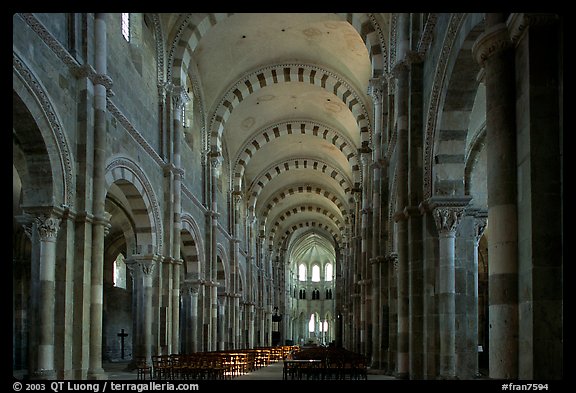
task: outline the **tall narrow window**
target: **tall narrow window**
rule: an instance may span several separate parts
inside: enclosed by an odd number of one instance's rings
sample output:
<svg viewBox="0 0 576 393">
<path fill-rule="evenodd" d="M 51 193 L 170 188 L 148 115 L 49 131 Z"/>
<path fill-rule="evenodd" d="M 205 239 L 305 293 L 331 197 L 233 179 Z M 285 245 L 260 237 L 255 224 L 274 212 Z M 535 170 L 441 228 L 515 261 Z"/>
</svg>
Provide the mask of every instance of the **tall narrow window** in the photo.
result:
<svg viewBox="0 0 576 393">
<path fill-rule="evenodd" d="M 115 287 L 126 289 L 126 265 L 124 261 L 124 256 L 120 253 L 114 262 L 113 278 Z"/>
<path fill-rule="evenodd" d="M 315 314 L 311 314 L 310 321 L 309 319 L 308 329 L 310 333 L 314 332 L 315 330 Z"/>
<path fill-rule="evenodd" d="M 333 270 L 333 266 L 331 263 L 327 263 L 325 266 L 325 281 L 332 281 Z"/>
<path fill-rule="evenodd" d="M 319 282 L 320 280 L 320 269 L 319 265 L 313 265 L 312 268 L 312 281 L 315 282 Z"/>
<path fill-rule="evenodd" d="M 307 274 L 306 267 L 304 264 L 300 264 L 299 267 L 299 281 L 306 281 L 307 277 L 306 278 Z"/>
<path fill-rule="evenodd" d="M 122 34 L 126 41 L 130 43 L 130 14 L 128 13 L 121 13 L 121 26 Z"/>
</svg>

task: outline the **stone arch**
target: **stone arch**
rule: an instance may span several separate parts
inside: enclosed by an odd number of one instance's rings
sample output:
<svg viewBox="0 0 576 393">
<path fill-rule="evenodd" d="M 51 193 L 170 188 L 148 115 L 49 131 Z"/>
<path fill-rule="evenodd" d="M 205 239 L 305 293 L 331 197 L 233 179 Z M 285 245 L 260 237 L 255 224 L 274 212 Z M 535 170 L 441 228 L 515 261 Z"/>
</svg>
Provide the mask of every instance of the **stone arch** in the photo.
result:
<svg viewBox="0 0 576 393">
<path fill-rule="evenodd" d="M 257 199 L 267 183 L 276 177 L 285 172 L 296 169 L 307 168 L 319 171 L 331 177 L 342 186 L 346 195 L 351 195 L 352 189 L 351 184 L 346 181 L 345 177 L 336 170 L 327 164 L 319 160 L 312 160 L 308 158 L 290 158 L 292 159 L 282 162 L 273 164 L 256 179 L 254 181 L 250 188 L 249 193 L 248 206 L 254 208 L 255 208 Z M 307 188 L 312 188 L 308 184 Z"/>
<path fill-rule="evenodd" d="M 105 171 L 105 176 L 106 188 L 109 189 L 112 184 L 116 184 L 123 193 L 129 202 L 131 207 L 135 226 L 136 240 L 134 248 L 126 251 L 130 254 L 153 254 L 162 255 L 163 248 L 162 235 L 162 224 L 159 206 L 158 202 L 150 182 L 138 164 L 127 158 L 123 157 L 117 157 L 110 159 Z"/>
<path fill-rule="evenodd" d="M 430 197 L 437 192 L 433 189 L 435 181 L 432 173 L 436 164 L 433 160 L 441 164 L 443 160 L 447 164 L 455 160 L 455 171 L 461 172 L 461 179 L 464 179 L 464 164 L 462 159 L 464 152 L 465 146 L 461 147 L 462 153 L 438 157 L 438 147 L 434 144 L 445 137 L 457 141 L 461 139 L 461 133 L 441 132 L 451 120 L 447 112 L 444 119 L 444 108 L 448 102 L 447 111 L 454 105 L 465 113 L 470 103 L 469 98 L 462 100 L 462 104 L 457 102 L 457 92 L 461 89 L 458 85 L 458 81 L 465 81 L 466 86 L 463 91 L 469 90 L 473 84 L 477 84 L 476 75 L 471 78 L 470 72 L 463 67 L 459 70 L 468 75 L 458 75 L 458 68 L 454 68 L 457 61 L 469 61 L 465 59 L 467 51 L 471 58 L 471 49 L 474 37 L 481 32 L 483 14 L 473 14 L 453 13 L 449 21 L 432 84 L 431 94 L 426 117 L 424 147 L 424 174 L 423 178 L 424 200 Z M 445 176 L 441 173 L 442 167 L 438 167 L 437 173 L 440 179 L 454 180 L 455 176 Z M 461 187 L 455 188 L 454 192 L 460 192 Z M 441 193 L 448 192 L 445 190 L 437 190 Z M 479 70 L 478 65 L 473 68 Z M 444 187 L 440 182 L 439 187 Z"/>
<path fill-rule="evenodd" d="M 12 162 L 16 165 L 21 164 L 18 172 L 24 184 L 36 185 L 34 189 L 23 194 L 23 204 L 32 206 L 37 205 L 47 205 L 73 207 L 75 203 L 75 179 L 73 167 L 74 158 L 72 154 L 60 119 L 44 87 L 21 59 L 14 52 L 13 60 L 13 142 L 18 151 L 25 153 L 22 157 L 14 155 L 14 159 L 22 158 L 21 162 Z M 46 176 L 46 167 L 50 168 L 51 176 Z"/>
<path fill-rule="evenodd" d="M 274 237 L 279 237 L 279 241 L 275 242 L 271 240 L 269 244 L 271 248 L 275 244 L 279 244 L 278 248 L 285 248 L 286 243 L 292 233 L 299 229 L 306 228 L 319 229 L 324 231 L 329 234 L 338 243 L 340 243 L 342 239 L 338 229 L 326 223 L 321 223 L 317 221 L 312 220 L 302 221 L 287 228 L 283 233 L 279 232 Z"/>
<path fill-rule="evenodd" d="M 272 196 L 265 204 L 261 214 L 260 231 L 262 235 L 265 231 L 265 226 L 268 215 L 272 208 L 288 197 L 300 193 L 314 193 L 327 199 L 335 205 L 339 210 L 344 220 L 345 225 L 349 223 L 348 210 L 344 207 L 345 203 L 336 195 L 329 191 L 318 187 L 314 187 L 304 184 L 296 185 L 281 190 Z"/>
<path fill-rule="evenodd" d="M 229 261 L 228 255 L 225 248 L 221 243 L 217 243 L 217 251 L 216 256 L 217 260 L 216 273 L 216 280 L 218 283 L 218 293 L 222 293 L 227 292 L 228 288 L 230 288 Z"/>
<path fill-rule="evenodd" d="M 292 120 L 275 124 L 268 126 L 257 132 L 255 137 L 251 138 L 240 150 L 239 154 L 235 161 L 234 174 L 234 190 L 239 191 L 242 187 L 242 179 L 248 163 L 253 156 L 266 144 L 275 139 L 294 134 L 309 135 L 321 138 L 330 142 L 341 151 L 350 164 L 354 177 L 354 182 L 361 182 L 361 175 L 360 166 L 358 158 L 357 149 L 348 138 L 330 127 L 310 120 Z M 345 182 L 350 183 L 347 179 L 342 178 L 337 180 L 342 184 Z M 332 170 L 331 174 L 333 173 L 337 170 Z"/>
<path fill-rule="evenodd" d="M 183 273 L 185 279 L 194 281 L 198 280 L 202 280 L 206 278 L 203 269 L 205 261 L 204 246 L 201 232 L 197 224 L 191 215 L 187 213 L 182 214 L 181 249 L 181 254 L 183 261 Z"/>
<path fill-rule="evenodd" d="M 171 44 L 168 59 L 168 78 L 175 86 L 186 86 L 189 75 L 189 70 L 194 67 L 193 54 L 200 40 L 212 27 L 232 14 L 216 13 L 208 13 L 200 22 L 193 21 L 192 14 L 188 14 L 182 18 L 176 30 Z M 372 66 L 372 76 L 377 77 L 388 72 L 387 52 L 383 33 L 379 24 L 373 14 L 359 13 L 336 13 L 352 25 L 366 45 Z"/>
<path fill-rule="evenodd" d="M 333 72 L 317 66 L 302 64 L 284 63 L 264 67 L 250 73 L 232 85 L 224 95 L 217 107 L 210 123 L 210 149 L 218 152 L 222 151 L 222 137 L 227 120 L 236 106 L 243 101 L 245 97 L 268 85 L 293 82 L 307 83 L 329 91 L 342 100 L 354 116 L 358 125 L 362 141 L 369 141 L 371 137 L 369 115 L 361 97 L 351 85 Z"/>
<path fill-rule="evenodd" d="M 448 61 L 446 73 L 447 83 L 442 95 L 438 116 L 438 126 L 434 131 L 434 162 L 432 170 L 433 182 L 432 195 L 464 195 L 465 159 L 467 136 L 470 131 L 469 126 L 470 115 L 474 104 L 479 83 L 478 74 L 481 69 L 472 54 L 472 47 L 477 38 L 484 30 L 484 24 L 475 13 L 476 19 L 471 15 L 464 19 L 459 34 L 455 37 L 456 41 L 453 47 Z"/>
<path fill-rule="evenodd" d="M 281 223 L 293 215 L 296 215 L 300 213 L 313 212 L 324 215 L 331 222 L 339 229 L 340 233 L 343 233 L 345 231 L 345 227 L 344 223 L 340 221 L 334 213 L 320 205 L 313 205 L 309 204 L 307 205 L 302 205 L 288 209 L 282 212 L 275 217 L 270 226 L 269 236 L 269 241 L 272 241 L 274 239 L 276 232 L 280 227 Z"/>
</svg>

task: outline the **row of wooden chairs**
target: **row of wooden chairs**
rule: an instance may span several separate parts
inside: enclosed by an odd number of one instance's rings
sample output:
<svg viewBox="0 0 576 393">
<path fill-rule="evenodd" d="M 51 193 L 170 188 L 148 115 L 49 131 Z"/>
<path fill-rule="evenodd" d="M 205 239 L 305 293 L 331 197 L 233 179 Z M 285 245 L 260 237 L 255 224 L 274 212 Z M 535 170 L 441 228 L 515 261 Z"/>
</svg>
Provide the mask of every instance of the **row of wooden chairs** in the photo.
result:
<svg viewBox="0 0 576 393">
<path fill-rule="evenodd" d="M 311 347 L 294 351 L 284 360 L 283 375 L 283 379 L 335 379 L 339 380 L 344 379 L 367 379 L 368 362 L 365 356 L 342 348 Z"/>
<path fill-rule="evenodd" d="M 187 354 L 153 355 L 151 359 L 151 364 L 142 359 L 136 362 L 137 376 L 139 380 L 151 379 L 160 380 L 204 380 L 227 379 L 242 375 L 281 360 L 289 353 L 291 347 L 261 347 L 261 348 L 221 351 L 198 352 Z"/>
</svg>

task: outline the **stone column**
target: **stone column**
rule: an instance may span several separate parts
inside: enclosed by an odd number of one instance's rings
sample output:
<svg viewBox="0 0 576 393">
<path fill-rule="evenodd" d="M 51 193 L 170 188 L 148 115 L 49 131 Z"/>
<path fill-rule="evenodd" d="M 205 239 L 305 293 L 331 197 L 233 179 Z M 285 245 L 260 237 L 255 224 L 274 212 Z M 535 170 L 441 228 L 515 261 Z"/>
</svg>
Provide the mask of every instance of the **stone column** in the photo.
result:
<svg viewBox="0 0 576 393">
<path fill-rule="evenodd" d="M 388 332 L 389 342 L 388 359 L 387 357 L 388 364 L 387 375 L 397 375 L 398 355 L 398 302 L 398 264 L 399 266 L 398 255 L 396 252 L 389 252 L 386 256 L 388 267 L 388 288 L 389 310 L 389 327 Z"/>
<path fill-rule="evenodd" d="M 360 281 L 358 282 L 359 286 L 360 326 L 360 352 L 369 357 L 372 349 L 368 344 L 369 336 L 369 328 L 371 324 L 370 315 L 370 299 L 368 295 L 368 291 L 370 284 L 370 279 L 369 260 L 371 236 L 369 232 L 369 227 L 371 227 L 371 209 L 369 200 L 370 192 L 370 176 L 371 156 L 370 158 L 371 149 L 366 145 L 359 150 L 362 165 L 363 179 L 363 185 L 361 207 L 360 257 L 359 264 Z"/>
<path fill-rule="evenodd" d="M 439 375 L 441 379 L 454 379 L 456 375 L 456 308 L 455 245 L 456 230 L 464 213 L 464 209 L 470 201 L 470 197 L 431 197 L 428 201 L 428 207 L 431 211 L 439 234 L 438 292 L 439 316 L 440 351 L 440 366 Z"/>
<path fill-rule="evenodd" d="M 173 123 L 174 134 L 173 145 L 173 166 L 172 170 L 173 180 L 172 190 L 173 212 L 173 228 L 172 251 L 171 255 L 173 259 L 172 267 L 173 269 L 172 275 L 173 279 L 172 288 L 172 332 L 171 343 L 172 353 L 178 353 L 180 346 L 180 314 L 179 300 L 180 292 L 180 274 L 182 262 L 180 257 L 182 224 L 181 219 L 182 209 L 181 205 L 182 183 L 184 172 L 181 166 L 181 140 L 183 137 L 182 122 L 182 109 L 188 100 L 188 97 L 183 87 L 180 86 L 172 92 L 174 122 Z"/>
<path fill-rule="evenodd" d="M 511 46 L 504 15 L 487 13 L 485 32 L 479 36 L 472 49 L 476 59 L 485 71 L 486 93 L 486 115 L 488 220 L 490 224 L 489 255 L 489 366 L 489 377 L 496 379 L 516 379 L 518 375 L 518 236 L 517 191 L 516 117 L 515 98 L 516 100 L 514 53 Z"/>
<path fill-rule="evenodd" d="M 55 288 L 56 239 L 60 226 L 60 219 L 51 214 L 36 216 L 36 227 L 38 231 L 40 243 L 39 256 L 39 285 L 38 298 L 39 302 L 37 324 L 38 322 L 38 336 L 37 359 L 36 368 L 33 373 L 33 377 L 37 379 L 56 379 L 54 363 L 55 309 L 55 299 L 56 295 Z"/>
<path fill-rule="evenodd" d="M 564 344 L 565 331 L 562 326 L 564 321 L 563 303 L 564 273 L 563 267 L 565 243 L 563 228 L 570 221 L 563 209 L 563 95 L 564 19 L 559 14 L 516 13 L 508 18 L 507 25 L 515 51 L 516 111 L 518 193 L 518 251 L 519 259 L 518 302 L 520 323 L 518 334 L 519 379 L 557 380 L 563 378 Z"/>
<path fill-rule="evenodd" d="M 135 337 L 137 337 L 135 344 L 135 356 L 144 356 L 150 365 L 153 352 L 153 335 L 152 331 L 153 317 L 153 279 L 156 267 L 160 262 L 160 257 L 157 255 L 133 255 L 126 259 L 126 264 L 130 272 L 133 279 L 133 294 L 136 298 L 134 302 L 136 306 L 133 312 Z"/>
<path fill-rule="evenodd" d="M 217 349 L 217 335 L 218 313 L 217 285 L 216 287 L 217 278 L 216 274 L 218 269 L 217 252 L 218 219 L 219 217 L 217 199 L 217 183 L 219 180 L 223 159 L 221 152 L 210 152 L 211 184 L 211 212 L 210 210 L 211 226 L 210 269 L 210 280 L 212 285 L 210 287 L 210 316 L 209 320 L 211 329 L 210 330 L 209 347 L 212 351 Z"/>
<path fill-rule="evenodd" d="M 217 350 L 222 351 L 226 348 L 224 347 L 225 339 L 225 332 L 226 328 L 225 317 L 225 307 L 226 299 L 225 295 L 219 295 L 217 301 L 217 306 L 218 320 L 219 322 L 217 326 L 217 335 L 216 339 L 217 343 Z"/>
<path fill-rule="evenodd" d="M 375 369 L 380 369 L 381 343 L 381 315 L 380 310 L 381 306 L 380 291 L 381 284 L 380 279 L 380 262 L 383 258 L 381 255 L 380 241 L 381 233 L 380 229 L 381 221 L 380 191 L 381 187 L 381 165 L 382 157 L 381 146 L 382 124 L 382 100 L 383 96 L 382 79 L 370 79 L 369 89 L 369 93 L 372 97 L 374 106 L 374 125 L 372 171 L 373 182 L 372 197 L 372 249 L 370 261 L 371 269 L 371 288 L 372 306 L 371 310 L 372 322 L 372 334 L 370 338 L 372 345 L 371 351 L 372 355 L 371 363 L 371 367 Z"/>
<path fill-rule="evenodd" d="M 409 262 L 408 247 L 408 227 L 407 220 L 404 210 L 408 202 L 408 191 L 407 187 L 408 181 L 408 157 L 407 153 L 408 143 L 408 137 L 407 133 L 408 119 L 407 105 L 408 99 L 408 87 L 407 83 L 408 71 L 404 65 L 399 65 L 395 71 L 398 77 L 397 82 L 398 117 L 397 135 L 396 192 L 396 211 L 394 218 L 396 225 L 396 238 L 398 261 L 398 361 L 398 378 L 409 378 L 409 273 L 408 266 Z"/>
<path fill-rule="evenodd" d="M 474 211 L 474 232 L 473 265 L 474 298 L 476 306 L 475 310 L 477 315 L 474 315 L 475 321 L 475 335 L 476 355 L 473 363 L 475 367 L 475 374 L 479 376 L 479 357 L 478 346 L 480 342 L 479 331 L 479 311 L 478 313 L 479 289 L 478 285 L 479 277 L 479 245 L 487 224 L 487 218 L 488 216 L 487 211 L 479 211 Z M 483 348 L 483 351 L 488 349 Z"/>
<path fill-rule="evenodd" d="M 95 69 L 97 75 L 94 81 L 94 156 L 93 179 L 93 211 L 94 217 L 92 229 L 91 291 L 90 302 L 90 349 L 88 379 L 105 379 L 106 375 L 102 367 L 102 337 L 103 315 L 103 295 L 104 231 L 108 222 L 105 217 L 105 199 L 106 195 L 105 182 L 106 143 L 107 118 L 106 99 L 107 86 L 111 85 L 111 81 L 107 74 L 107 61 L 106 14 L 96 13 L 94 33 Z"/>
</svg>

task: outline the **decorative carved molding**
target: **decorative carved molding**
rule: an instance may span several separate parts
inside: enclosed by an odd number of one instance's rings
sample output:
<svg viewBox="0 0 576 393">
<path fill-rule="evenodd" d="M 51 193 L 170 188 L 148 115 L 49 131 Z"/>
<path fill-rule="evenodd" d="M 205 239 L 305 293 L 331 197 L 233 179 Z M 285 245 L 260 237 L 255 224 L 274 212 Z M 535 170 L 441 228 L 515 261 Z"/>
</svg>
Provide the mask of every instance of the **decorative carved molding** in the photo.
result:
<svg viewBox="0 0 576 393">
<path fill-rule="evenodd" d="M 162 27 L 159 16 L 156 12 L 151 14 L 154 29 L 156 46 L 156 54 L 157 76 L 157 80 L 158 84 L 162 84 L 164 82 L 165 62 L 164 58 L 165 54 L 164 45 L 164 37 Z"/>
<path fill-rule="evenodd" d="M 65 134 L 60 120 L 57 116 L 53 106 L 44 88 L 21 59 L 13 52 L 13 70 L 17 73 L 24 84 L 30 89 L 31 93 L 35 96 L 47 119 L 54 139 L 59 158 L 61 162 L 64 178 L 64 182 L 63 186 L 64 190 L 62 196 L 64 204 L 72 208 L 75 201 L 75 186 L 74 173 L 71 154 Z"/>
<path fill-rule="evenodd" d="M 425 23 L 422 34 L 421 33 L 420 39 L 417 46 L 417 51 L 423 59 L 425 57 L 426 53 L 430 46 L 432 42 L 433 38 L 433 32 L 438 18 L 438 14 L 434 13 L 429 13 L 428 17 Z"/>
<path fill-rule="evenodd" d="M 130 122 L 126 117 L 112 101 L 108 97 L 107 102 L 107 108 L 111 115 L 115 117 L 118 121 L 142 148 L 159 166 L 163 166 L 166 163 L 151 146 L 147 141 L 140 133 Z"/>
<path fill-rule="evenodd" d="M 398 13 L 393 13 L 391 18 L 390 27 L 390 51 L 389 68 L 390 70 L 390 65 L 395 64 L 396 60 L 396 53 L 397 29 Z"/>
<path fill-rule="evenodd" d="M 388 73 L 388 61 L 387 56 L 388 52 L 386 48 L 386 42 L 384 38 L 384 34 L 374 14 L 369 12 L 368 17 L 378 37 L 379 42 L 381 49 L 381 55 L 383 59 L 382 63 L 384 67 L 383 73 Z"/>
</svg>

